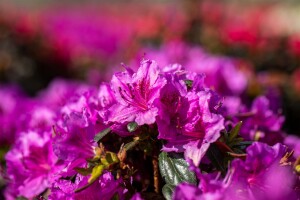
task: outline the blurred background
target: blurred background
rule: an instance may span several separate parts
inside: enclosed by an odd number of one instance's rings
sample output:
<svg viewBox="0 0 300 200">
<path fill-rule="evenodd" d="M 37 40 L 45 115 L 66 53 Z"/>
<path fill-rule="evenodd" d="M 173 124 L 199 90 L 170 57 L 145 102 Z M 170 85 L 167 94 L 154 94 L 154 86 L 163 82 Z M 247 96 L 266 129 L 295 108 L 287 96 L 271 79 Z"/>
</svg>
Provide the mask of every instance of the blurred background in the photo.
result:
<svg viewBox="0 0 300 200">
<path fill-rule="evenodd" d="M 247 78 L 247 86 L 242 95 L 252 99 L 262 94 L 274 96 L 275 103 L 279 103 L 285 118 L 284 130 L 290 133 L 300 135 L 299 117 L 300 111 L 300 8 L 299 1 L 254 0 L 240 1 L 187 0 L 183 1 L 176 0 L 128 1 L 113 0 L 109 1 L 95 1 L 63 0 L 59 1 L 17 0 L 0 0 L 0 79 L 1 85 L 16 85 L 28 95 L 33 96 L 46 87 L 55 79 L 60 78 L 81 80 L 94 85 L 109 80 L 113 72 L 121 67 L 120 63 L 133 66 L 139 58 L 159 59 L 156 53 L 163 51 L 168 54 L 172 54 L 172 61 L 181 63 L 184 54 L 177 51 L 178 47 L 186 46 L 200 49 L 214 56 L 226 56 L 235 61 L 235 65 L 245 73 Z"/>
</svg>

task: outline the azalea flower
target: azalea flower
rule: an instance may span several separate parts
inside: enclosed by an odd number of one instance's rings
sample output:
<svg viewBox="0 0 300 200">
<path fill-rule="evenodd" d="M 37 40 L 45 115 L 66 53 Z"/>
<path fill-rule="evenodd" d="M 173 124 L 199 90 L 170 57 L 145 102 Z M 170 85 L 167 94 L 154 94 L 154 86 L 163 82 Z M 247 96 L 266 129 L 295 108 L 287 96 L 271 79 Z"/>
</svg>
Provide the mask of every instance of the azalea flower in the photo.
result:
<svg viewBox="0 0 300 200">
<path fill-rule="evenodd" d="M 78 193 L 74 193 L 75 190 L 84 186 L 87 184 L 88 178 L 85 176 L 77 175 L 74 182 L 67 180 L 60 179 L 56 181 L 53 185 L 51 189 L 51 193 L 48 200 L 82 200 L 80 199 L 98 200 L 100 196 L 104 200 L 109 200 L 113 198 L 113 196 L 117 194 L 119 199 L 124 199 L 124 195 L 126 191 L 122 186 L 122 180 L 120 179 L 116 180 L 110 172 L 105 172 L 99 179 L 99 180 L 94 183 L 90 186 L 84 190 Z"/>
<path fill-rule="evenodd" d="M 278 113 L 277 113 L 270 109 L 270 102 L 265 96 L 260 96 L 253 101 L 252 106 L 248 113 L 249 116 L 242 116 L 237 119 L 243 121 L 243 125 L 240 132 L 243 137 L 248 140 L 257 140 L 265 142 L 271 145 L 275 144 L 278 142 L 282 142 L 283 136 L 281 130 L 284 121 L 284 117 Z"/>
<path fill-rule="evenodd" d="M 286 147 L 280 144 L 277 144 L 273 146 L 269 146 L 263 143 L 256 142 L 247 148 L 247 155 L 246 160 L 236 159 L 232 163 L 225 178 L 223 179 L 219 176 L 215 176 L 212 174 L 204 174 L 196 173 L 201 181 L 197 187 L 189 184 L 183 183 L 178 186 L 177 187 L 174 194 L 174 199 L 182 199 L 186 200 L 195 199 L 201 199 L 205 200 L 212 199 L 228 200 L 231 199 L 244 200 L 249 199 L 253 200 L 274 199 L 295 199 L 299 198 L 299 192 L 296 185 L 297 177 L 292 171 L 290 165 L 283 165 L 280 163 L 282 158 L 287 151 Z"/>
<path fill-rule="evenodd" d="M 186 87 L 176 75 L 167 77 L 167 83 L 161 90 L 160 98 L 156 102 L 159 109 L 159 114 L 157 118 L 157 122 L 159 133 L 158 139 L 166 139 L 167 143 L 162 150 L 167 151 L 185 152 L 185 158 L 193 160 L 195 165 L 199 165 L 201 159 L 204 155 L 209 147 L 210 143 L 215 142 L 220 136 L 220 132 L 224 127 L 224 119 L 220 114 L 216 114 L 216 110 L 210 110 L 216 108 L 214 93 L 208 90 L 193 91 L 193 88 L 201 88 L 197 84 L 192 86 L 191 91 L 188 91 Z"/>
<path fill-rule="evenodd" d="M 164 79 L 159 75 L 159 71 L 157 65 L 155 61 L 148 60 L 144 60 L 136 73 L 134 73 L 131 69 L 127 68 L 125 72 L 120 72 L 115 74 L 112 78 L 111 82 L 112 88 L 114 92 L 117 103 L 109 108 L 110 114 L 108 121 L 120 123 L 135 122 L 139 125 L 148 124 L 153 124 L 155 121 L 155 117 L 157 116 L 158 110 L 153 103 L 156 98 L 158 98 L 160 90 L 164 84 Z"/>
<path fill-rule="evenodd" d="M 46 132 L 42 133 L 39 133 L 32 131 L 21 133 L 13 148 L 8 152 L 5 158 L 7 163 L 7 170 L 9 181 L 8 186 L 6 190 L 6 196 L 7 200 L 14 199 L 19 196 L 23 196 L 30 199 L 38 195 L 51 185 L 54 175 L 62 168 L 57 164 L 58 160 L 52 150 L 52 145 L 51 138 L 50 134 Z"/>
</svg>

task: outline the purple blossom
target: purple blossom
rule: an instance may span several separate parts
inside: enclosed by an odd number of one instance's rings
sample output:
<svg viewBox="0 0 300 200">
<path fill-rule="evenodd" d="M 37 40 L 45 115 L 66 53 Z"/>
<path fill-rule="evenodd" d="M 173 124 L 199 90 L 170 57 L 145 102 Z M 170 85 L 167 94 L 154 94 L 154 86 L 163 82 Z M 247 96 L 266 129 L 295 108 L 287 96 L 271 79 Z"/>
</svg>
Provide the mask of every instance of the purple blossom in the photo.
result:
<svg viewBox="0 0 300 200">
<path fill-rule="evenodd" d="M 214 88 L 218 92 L 223 95 L 231 96 L 232 95 L 239 95 L 246 89 L 247 83 L 247 78 L 245 74 L 240 70 L 238 68 L 236 64 L 232 59 L 224 57 L 213 56 L 208 54 L 203 54 L 203 52 L 196 53 L 190 55 L 189 59 L 185 65 L 187 70 L 194 71 L 198 73 L 202 73 L 206 74 L 205 83 L 207 87 Z"/>
<path fill-rule="evenodd" d="M 73 112 L 69 115 L 65 116 L 62 126 L 57 126 L 55 130 L 55 135 L 53 143 L 53 149 L 58 158 L 65 162 L 67 167 L 62 173 L 62 174 L 70 176 L 75 174 L 77 172 L 73 169 L 76 167 L 85 167 L 87 163 L 86 160 L 87 159 L 93 158 L 95 154 L 94 149 L 96 147 L 96 143 L 93 140 L 96 133 L 95 127 L 90 121 L 86 112 Z"/>
<path fill-rule="evenodd" d="M 186 183 L 182 183 L 177 186 L 174 192 L 173 198 L 174 200 L 181 199 L 186 200 L 195 199 L 208 200 L 213 199 L 220 200 L 227 199 L 227 196 L 224 195 L 226 191 L 225 190 L 227 186 L 227 183 L 229 176 L 226 176 L 223 181 L 220 178 L 220 173 L 215 173 L 203 174 L 201 173 L 199 168 L 193 165 L 193 163 L 190 163 L 190 169 L 194 171 L 195 171 L 196 174 L 199 180 L 199 185 L 197 186 Z"/>
<path fill-rule="evenodd" d="M 160 68 L 164 68 L 164 67 L 174 63 L 178 63 L 182 65 L 187 70 L 192 71 L 198 73 L 202 73 L 206 74 L 205 83 L 206 87 L 213 88 L 219 93 L 226 96 L 237 96 L 242 94 L 245 90 L 248 84 L 248 78 L 246 74 L 240 69 L 235 60 L 228 57 L 225 57 L 212 55 L 206 52 L 202 48 L 196 47 L 191 47 L 183 43 L 178 42 L 176 43 L 169 43 L 162 46 L 159 50 L 147 49 L 143 50 L 143 54 L 145 51 L 147 56 L 155 60 L 159 63 Z"/>
<path fill-rule="evenodd" d="M 141 61 L 141 65 L 137 72 L 135 73 L 130 69 L 127 68 L 125 72 L 120 72 L 115 74 L 111 80 L 111 84 L 115 94 L 115 98 L 117 103 L 109 108 L 110 114 L 108 121 L 111 122 L 123 123 L 135 121 L 138 125 L 149 124 L 153 124 L 157 115 L 158 110 L 153 104 L 154 100 L 158 97 L 160 90 L 164 84 L 164 80 L 160 77 L 156 62 L 148 60 Z"/>
<path fill-rule="evenodd" d="M 284 144 L 288 146 L 289 147 L 294 150 L 294 154 L 293 154 L 295 158 L 298 158 L 300 155 L 300 138 L 294 135 L 287 135 L 284 139 Z"/>
<path fill-rule="evenodd" d="M 102 120 L 99 115 L 98 111 L 100 108 L 99 102 L 96 96 L 97 91 L 94 88 L 90 87 L 85 91 L 80 94 L 74 94 L 74 95 L 70 97 L 70 99 L 60 110 L 61 115 L 69 115 L 73 112 L 80 113 L 86 113 L 87 117 L 88 117 L 92 124 L 96 124 L 101 121 L 102 124 Z"/>
<path fill-rule="evenodd" d="M 57 157 L 53 154 L 52 147 L 51 139 L 49 133 L 39 133 L 31 131 L 27 132 L 21 133 L 13 148 L 8 152 L 6 156 L 7 168 L 7 172 L 9 179 L 8 186 L 6 192 L 6 199 L 14 199 L 18 196 L 23 196 L 27 198 L 32 198 L 41 193 L 49 186 L 53 180 L 54 174 L 57 173 L 60 168 L 57 164 Z"/>
<path fill-rule="evenodd" d="M 185 152 L 185 158 L 193 160 L 195 165 L 199 165 L 200 160 L 204 155 L 210 144 L 218 139 L 220 135 L 220 131 L 224 128 L 224 120 L 222 116 L 211 111 L 214 106 L 211 105 L 215 103 L 214 93 L 208 90 L 198 91 L 199 92 L 193 91 L 188 92 L 186 87 L 180 81 L 176 76 L 167 77 L 168 82 L 161 90 L 160 98 L 156 101 L 159 109 L 159 114 L 157 118 L 157 122 L 159 133 L 158 138 L 168 141 L 163 150 L 170 151 Z"/>
<path fill-rule="evenodd" d="M 255 200 L 272 199 L 297 199 L 298 192 L 295 185 L 296 181 L 296 177 L 292 171 L 291 166 L 286 166 L 280 165 L 280 160 L 284 155 L 287 148 L 280 144 L 275 145 L 272 147 L 262 143 L 256 142 L 247 148 L 247 157 L 245 161 L 238 159 L 234 160 L 231 165 L 225 178 L 222 180 L 220 176 L 216 176 L 212 174 L 206 174 L 196 173 L 200 180 L 198 186 L 195 186 L 184 183 L 177 186 L 174 195 L 174 199 L 219 199 L 226 200 L 233 199 L 242 200 L 251 199 Z"/>
<path fill-rule="evenodd" d="M 243 137 L 248 140 L 258 140 L 266 142 L 270 144 L 274 144 L 277 142 L 281 142 L 283 137 L 281 132 L 280 132 L 282 125 L 284 121 L 284 117 L 270 109 L 269 101 L 266 97 L 262 96 L 255 99 L 249 112 L 249 116 L 240 118 L 238 119 L 244 121 L 240 132 Z"/>
<path fill-rule="evenodd" d="M 267 144 L 256 142 L 247 148 L 247 157 L 245 161 L 237 159 L 232 162 L 232 166 L 233 174 L 231 178 L 231 182 L 227 190 L 232 194 L 234 194 L 240 199 L 285 199 L 289 198 L 294 199 L 297 192 L 293 189 L 296 179 L 295 175 L 292 172 L 291 166 L 280 166 L 280 160 L 284 155 L 287 149 L 286 147 L 280 144 L 277 144 L 272 147 L 267 145 Z"/>
<path fill-rule="evenodd" d="M 125 47 L 124 45 L 128 43 L 132 36 L 132 32 L 125 23 L 120 23 L 118 19 L 114 16 L 105 14 L 99 15 L 98 9 L 96 13 L 92 8 L 81 8 L 79 9 L 70 9 L 62 8 L 64 9 L 47 10 L 42 17 L 43 22 L 41 28 L 46 38 L 57 51 L 58 56 L 61 56 L 74 59 L 78 59 L 78 57 L 86 56 L 102 60 L 106 60 L 111 59 L 118 53 L 120 49 Z"/>
<path fill-rule="evenodd" d="M 225 199 L 224 195 L 221 191 L 215 192 L 209 193 L 211 192 L 204 193 L 198 188 L 193 185 L 185 183 L 182 183 L 176 187 L 173 197 L 173 200 L 192 200 L 196 199 L 201 200 L 221 200 Z"/>
<path fill-rule="evenodd" d="M 142 55 L 143 56 L 137 56 L 138 58 L 139 59 L 143 57 L 146 53 L 146 56 L 155 60 L 156 60 L 160 68 L 162 68 L 171 64 L 175 63 L 179 63 L 183 65 L 185 64 L 188 52 L 190 52 L 191 48 L 190 48 L 185 44 L 181 42 L 171 42 L 167 44 L 160 47 L 160 49 L 147 48 L 141 49 L 143 50 L 138 53 Z"/>
<path fill-rule="evenodd" d="M 56 112 L 37 101 L 33 100 L 28 100 L 23 102 L 23 112 L 19 114 L 18 119 L 17 117 L 18 125 L 17 127 L 19 132 L 31 130 L 40 131 L 45 131 L 50 132 L 51 130 L 52 125 L 54 125 L 56 120 L 57 120 L 57 114 Z"/>
<path fill-rule="evenodd" d="M 233 116 L 245 109 L 243 105 L 242 106 L 242 101 L 240 97 L 230 96 L 228 96 L 224 98 L 222 102 L 222 106 L 224 110 L 224 116 Z"/>
<path fill-rule="evenodd" d="M 110 200 L 116 193 L 119 197 L 119 199 L 124 199 L 124 195 L 126 191 L 122 186 L 122 180 L 120 179 L 116 180 L 110 172 L 105 172 L 100 178 L 100 179 L 84 190 L 77 193 L 74 193 L 75 190 L 84 186 L 87 184 L 88 178 L 80 175 L 76 176 L 75 182 L 68 180 L 60 179 L 56 181 L 53 185 L 51 189 L 51 193 L 48 200 L 61 200 L 65 199 L 70 200 L 78 200 L 82 199 L 97 200 L 100 198 L 104 200 Z"/>
<path fill-rule="evenodd" d="M 58 110 L 68 102 L 70 101 L 70 99 L 76 95 L 80 95 L 85 92 L 91 90 L 91 88 L 87 85 L 79 82 L 73 81 L 68 81 L 60 79 L 55 79 L 57 80 L 52 81 L 48 87 L 48 88 L 40 92 L 37 98 L 38 101 L 50 108 L 54 110 Z"/>
<path fill-rule="evenodd" d="M 0 145 L 8 145 L 12 144 L 15 138 L 18 127 L 18 123 L 19 123 L 17 119 L 19 118 L 20 114 L 22 114 L 24 109 L 24 101 L 27 101 L 27 99 L 17 88 L 10 86 L 1 86 L 0 89 L 0 94 L 1 98 L 0 105 L 0 121 L 1 125 L 0 134 Z"/>
</svg>

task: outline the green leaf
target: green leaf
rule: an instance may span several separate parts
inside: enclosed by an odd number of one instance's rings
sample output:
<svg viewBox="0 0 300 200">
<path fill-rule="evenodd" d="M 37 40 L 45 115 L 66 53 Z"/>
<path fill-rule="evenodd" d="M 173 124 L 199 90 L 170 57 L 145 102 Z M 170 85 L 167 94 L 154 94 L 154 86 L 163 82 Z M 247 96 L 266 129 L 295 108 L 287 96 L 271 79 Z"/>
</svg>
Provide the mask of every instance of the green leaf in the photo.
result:
<svg viewBox="0 0 300 200">
<path fill-rule="evenodd" d="M 217 146 L 216 144 L 212 143 L 207 151 L 207 155 L 209 159 L 215 167 L 219 170 L 220 170 L 224 175 L 226 171 L 226 166 L 224 166 L 223 157 L 222 153 L 221 152 Z"/>
<path fill-rule="evenodd" d="M 107 128 L 97 134 L 95 135 L 94 140 L 94 141 L 98 143 L 102 138 L 108 134 L 111 130 L 110 128 Z"/>
<path fill-rule="evenodd" d="M 136 146 L 139 142 L 139 140 L 135 140 L 130 142 L 126 144 L 125 144 L 123 148 L 127 151 L 131 149 Z"/>
<path fill-rule="evenodd" d="M 119 194 L 116 192 L 111 199 L 112 200 L 120 200 Z"/>
<path fill-rule="evenodd" d="M 103 165 L 99 165 L 95 166 L 92 170 L 91 176 L 88 180 L 88 184 L 87 184 L 82 187 L 78 188 L 73 192 L 77 193 L 80 192 L 84 190 L 94 183 L 98 178 L 100 176 L 101 176 L 105 168 L 105 166 Z"/>
<path fill-rule="evenodd" d="M 188 79 L 184 80 L 184 81 L 187 87 L 187 89 L 191 89 L 193 84 L 193 81 L 191 80 Z"/>
<path fill-rule="evenodd" d="M 194 173 L 195 172 L 190 171 L 188 163 L 182 158 L 178 157 L 179 156 L 170 157 L 166 152 L 162 152 L 159 156 L 159 166 L 160 172 L 163 178 L 165 179 L 166 183 L 175 186 L 182 182 L 188 182 L 186 183 L 196 184 L 196 177 Z"/>
<path fill-rule="evenodd" d="M 112 152 L 107 152 L 106 155 L 106 159 L 110 164 L 114 164 L 119 162 L 119 160 L 116 154 Z"/>
<path fill-rule="evenodd" d="M 82 175 L 86 176 L 92 173 L 92 168 L 81 168 L 78 167 L 74 168 L 75 171 Z"/>
<path fill-rule="evenodd" d="M 23 196 L 19 196 L 15 199 L 18 200 L 29 200 L 25 197 Z"/>
<path fill-rule="evenodd" d="M 91 176 L 88 181 L 88 183 L 92 183 L 96 180 L 97 180 L 98 177 L 101 176 L 105 167 L 104 165 L 98 165 L 96 166 L 95 166 L 92 170 Z"/>
<path fill-rule="evenodd" d="M 162 189 L 163 196 L 168 200 L 172 200 L 172 195 L 174 191 L 175 187 L 175 186 L 169 184 L 165 184 Z"/>
<path fill-rule="evenodd" d="M 243 141 L 242 137 L 241 140 L 237 140 L 233 141 L 232 145 L 233 149 L 237 149 L 237 148 L 241 150 L 242 151 L 246 151 L 244 150 L 254 142 L 250 141 Z"/>
<path fill-rule="evenodd" d="M 138 124 L 135 122 L 131 122 L 127 124 L 127 129 L 129 132 L 133 132 L 138 128 Z"/>
<path fill-rule="evenodd" d="M 101 160 L 101 164 L 103 164 L 105 168 L 107 168 L 111 165 L 115 164 L 119 162 L 119 160 L 116 154 L 112 152 L 106 152 L 106 153 L 105 157 L 103 157 L 99 160 Z"/>
<path fill-rule="evenodd" d="M 243 145 L 247 146 L 251 145 L 253 142 L 254 141 L 242 141 L 238 143 L 237 146 L 245 146 Z"/>
<path fill-rule="evenodd" d="M 233 139 L 237 137 L 239 133 L 242 123 L 242 121 L 238 122 L 235 126 L 235 128 L 234 126 L 230 132 L 229 137 L 229 141 L 233 141 Z"/>
</svg>

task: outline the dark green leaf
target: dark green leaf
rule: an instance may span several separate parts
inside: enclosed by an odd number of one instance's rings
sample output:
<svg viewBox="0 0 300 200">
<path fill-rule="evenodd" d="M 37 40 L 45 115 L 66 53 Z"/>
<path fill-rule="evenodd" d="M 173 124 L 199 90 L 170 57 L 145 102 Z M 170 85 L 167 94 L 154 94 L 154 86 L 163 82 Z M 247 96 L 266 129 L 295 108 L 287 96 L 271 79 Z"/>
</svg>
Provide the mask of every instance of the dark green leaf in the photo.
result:
<svg viewBox="0 0 300 200">
<path fill-rule="evenodd" d="M 113 197 L 112 196 L 111 200 L 119 200 L 120 199 L 118 193 L 115 193 Z"/>
<path fill-rule="evenodd" d="M 233 146 L 248 146 L 252 144 L 254 142 L 252 141 L 241 141 L 237 144 Z"/>
<path fill-rule="evenodd" d="M 139 140 L 135 140 L 133 141 L 128 143 L 124 145 L 124 149 L 127 151 L 136 146 L 139 142 Z"/>
<path fill-rule="evenodd" d="M 189 79 L 185 80 L 184 81 L 188 89 L 191 89 L 193 84 L 193 81 L 191 80 L 187 80 Z"/>
<path fill-rule="evenodd" d="M 92 173 L 92 168 L 81 168 L 78 167 L 74 168 L 75 171 L 82 175 L 86 176 Z"/>
<path fill-rule="evenodd" d="M 18 200 L 29 200 L 27 198 L 22 196 L 19 196 L 15 199 Z"/>
<path fill-rule="evenodd" d="M 186 183 L 196 184 L 196 178 L 195 174 L 191 171 L 189 170 L 189 166 L 187 162 L 182 158 L 176 157 L 170 157 L 166 152 L 162 152 L 159 156 L 159 166 L 160 172 L 163 178 L 165 179 L 166 183 L 175 186 L 182 182 L 188 182 Z"/>
<path fill-rule="evenodd" d="M 210 160 L 214 166 L 224 174 L 225 174 L 226 170 L 226 166 L 224 166 L 223 157 L 222 153 L 221 152 L 217 146 L 216 144 L 212 143 L 207 151 L 207 155 Z"/>
<path fill-rule="evenodd" d="M 165 184 L 162 189 L 163 196 L 168 200 L 172 200 L 172 195 L 174 191 L 175 188 L 176 187 L 169 184 Z"/>
<path fill-rule="evenodd" d="M 238 122 L 235 126 L 235 128 L 234 126 L 230 132 L 229 137 L 229 141 L 233 141 L 233 139 L 237 137 L 241 127 L 242 123 L 242 121 Z"/>
<path fill-rule="evenodd" d="M 105 157 L 109 164 L 114 164 L 119 162 L 119 160 L 116 154 L 112 152 L 107 152 Z"/>
<path fill-rule="evenodd" d="M 242 143 L 243 139 L 242 137 L 236 137 L 238 138 L 234 138 L 228 145 L 232 147 L 235 146 L 237 146 L 241 141 Z"/>
<path fill-rule="evenodd" d="M 127 129 L 129 132 L 133 132 L 138 128 L 138 124 L 135 122 L 131 122 L 127 124 Z"/>
<path fill-rule="evenodd" d="M 239 149 L 244 146 L 241 146 L 240 148 L 233 148 L 233 151 L 236 153 L 241 154 L 246 153 L 241 149 Z"/>
<path fill-rule="evenodd" d="M 94 138 L 94 141 L 98 143 L 102 138 L 108 134 L 111 130 L 110 128 L 107 128 L 97 134 L 96 135 Z"/>
</svg>

